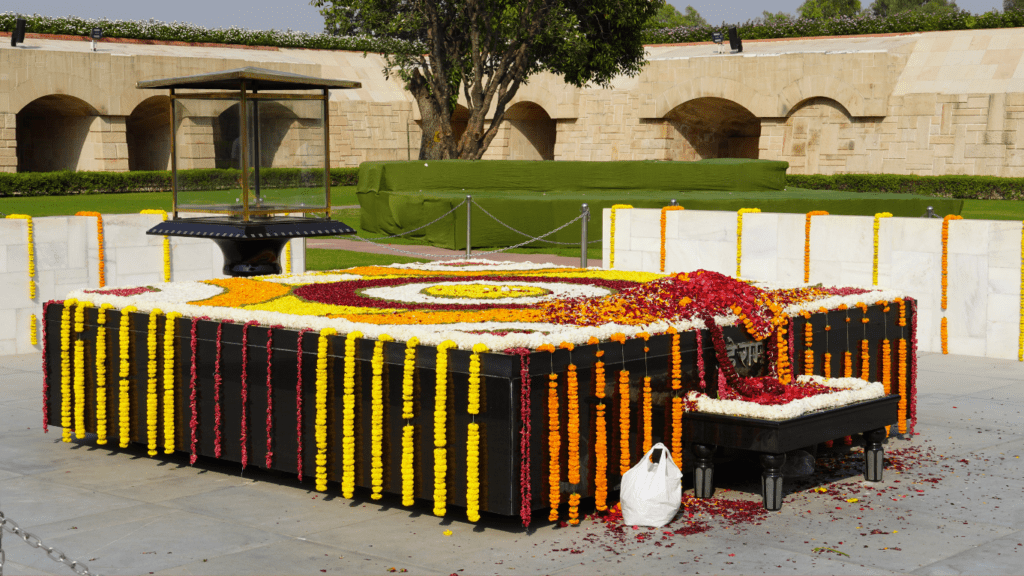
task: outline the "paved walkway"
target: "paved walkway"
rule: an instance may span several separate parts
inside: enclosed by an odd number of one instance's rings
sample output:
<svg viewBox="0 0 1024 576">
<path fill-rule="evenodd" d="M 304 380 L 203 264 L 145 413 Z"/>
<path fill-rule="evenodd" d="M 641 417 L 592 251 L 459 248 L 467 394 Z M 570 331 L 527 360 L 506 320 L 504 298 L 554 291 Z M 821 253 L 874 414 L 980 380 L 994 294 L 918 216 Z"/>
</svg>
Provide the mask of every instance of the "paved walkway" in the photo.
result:
<svg viewBox="0 0 1024 576">
<path fill-rule="evenodd" d="M 789 482 L 783 510 L 754 518 L 741 512 L 728 518 L 699 511 L 691 518 L 685 514 L 664 530 L 611 529 L 599 520 L 588 519 L 578 528 L 563 528 L 536 514 L 532 532 L 523 532 L 517 520 L 486 516 L 477 526 L 465 522 L 462 509 L 452 508 L 445 519 L 434 518 L 427 502 L 408 510 L 394 500 L 343 499 L 334 484 L 325 496 L 290 476 L 241 471 L 203 459 L 193 468 L 184 457 L 146 457 L 144 450 L 101 447 L 88 440 L 62 444 L 59 429 L 41 432 L 41 369 L 36 355 L 4 358 L 0 373 L 0 511 L 35 535 L 102 574 L 378 574 L 407 571 L 411 574 L 669 574 L 688 573 L 817 574 L 1020 574 L 1024 565 L 1024 447 L 1024 366 L 1012 361 L 926 354 L 920 357 L 919 434 L 913 441 L 893 440 L 887 445 L 888 466 L 883 484 L 864 484 L 857 453 L 819 458 L 816 476 Z M 741 461 L 717 467 L 717 496 L 724 504 L 756 500 L 757 469 Z M 5 532 L 6 575 L 72 573 Z M 699 526 L 693 520 L 705 521 L 709 530 L 688 536 L 674 532 Z"/>
</svg>

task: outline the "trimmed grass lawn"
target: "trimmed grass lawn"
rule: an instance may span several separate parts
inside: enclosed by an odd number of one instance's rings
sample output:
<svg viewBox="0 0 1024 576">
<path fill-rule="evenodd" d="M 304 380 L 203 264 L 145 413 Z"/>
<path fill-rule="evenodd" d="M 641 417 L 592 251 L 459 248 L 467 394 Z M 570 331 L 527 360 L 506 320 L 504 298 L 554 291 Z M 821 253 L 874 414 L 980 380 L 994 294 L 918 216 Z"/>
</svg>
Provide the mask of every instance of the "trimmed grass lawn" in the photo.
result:
<svg viewBox="0 0 1024 576">
<path fill-rule="evenodd" d="M 323 249 L 306 249 L 306 266 L 308 270 L 328 270 L 348 268 L 358 266 L 384 265 L 417 262 L 426 262 L 430 260 L 385 254 L 374 254 L 341 250 Z"/>
</svg>

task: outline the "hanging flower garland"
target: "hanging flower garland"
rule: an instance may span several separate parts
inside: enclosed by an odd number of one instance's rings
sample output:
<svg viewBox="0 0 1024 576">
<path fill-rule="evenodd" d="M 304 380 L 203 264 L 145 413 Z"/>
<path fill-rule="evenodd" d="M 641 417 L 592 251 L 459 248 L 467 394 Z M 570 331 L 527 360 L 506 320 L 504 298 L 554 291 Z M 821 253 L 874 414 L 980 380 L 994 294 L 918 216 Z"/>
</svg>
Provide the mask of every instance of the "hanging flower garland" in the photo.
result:
<svg viewBox="0 0 1024 576">
<path fill-rule="evenodd" d="M 43 378 L 43 388 L 42 392 L 43 406 L 43 429 L 44 433 L 48 433 L 49 416 L 49 372 L 48 365 L 49 357 L 48 352 L 46 319 L 48 307 L 55 301 L 48 301 L 43 303 L 43 312 L 44 322 L 42 325 L 43 336 L 42 347 L 42 361 L 41 366 Z"/>
<path fill-rule="evenodd" d="M 292 274 L 292 253 L 291 242 L 289 241 L 285 243 L 284 252 L 284 259 L 283 274 Z"/>
<path fill-rule="evenodd" d="M 130 353 L 131 343 L 130 333 L 131 321 L 131 314 L 137 311 L 136 306 L 127 306 L 121 310 L 119 329 L 119 355 L 120 359 L 119 376 L 119 407 L 118 411 L 119 425 L 119 446 L 126 449 L 130 442 L 131 404 L 130 399 L 130 385 L 131 357 Z"/>
<path fill-rule="evenodd" d="M 520 356 L 520 420 L 521 424 L 520 437 L 520 516 L 524 528 L 528 528 L 531 522 L 532 510 L 532 503 L 530 443 L 530 436 L 532 432 L 531 420 L 532 416 L 530 399 L 531 385 L 529 366 L 529 356 L 531 351 L 526 348 L 511 348 L 504 351 L 508 354 L 515 354 Z"/>
<path fill-rule="evenodd" d="M 828 315 L 828 310 L 822 306 L 819 311 L 824 315 L 826 324 L 825 329 L 825 349 L 826 351 L 824 355 L 822 372 L 825 378 L 832 378 L 831 365 L 831 354 L 829 351 L 829 346 L 830 342 L 829 340 L 830 332 L 832 328 L 829 322 Z"/>
<path fill-rule="evenodd" d="M 901 328 L 901 336 L 898 346 L 898 391 L 900 398 L 898 406 L 898 427 L 900 434 L 906 434 L 907 430 L 907 340 L 903 335 L 906 324 L 906 304 L 905 300 L 897 297 L 896 301 L 899 305 L 899 315 L 898 324 Z"/>
<path fill-rule="evenodd" d="M 247 376 L 248 354 L 248 328 L 251 326 L 258 326 L 259 322 L 252 320 L 244 324 L 242 328 L 242 341 L 241 345 L 242 349 L 241 360 L 241 420 L 240 441 L 241 463 L 243 471 L 247 466 L 248 462 L 248 381 Z"/>
<path fill-rule="evenodd" d="M 158 452 L 158 365 L 157 338 L 157 319 L 162 312 L 159 308 L 155 308 L 150 312 L 147 330 L 147 349 L 148 355 L 147 374 L 147 452 L 149 456 L 156 456 Z"/>
<path fill-rule="evenodd" d="M 630 443 L 629 439 L 630 427 L 630 399 L 629 372 L 623 368 L 619 373 L 619 420 L 620 442 L 620 475 L 624 474 L 631 466 Z M 617 333 L 610 336 L 610 341 L 617 342 L 624 347 L 626 336 L 622 333 Z M 624 352 L 621 357 L 625 358 Z"/>
<path fill-rule="evenodd" d="M 572 361 L 572 352 L 575 348 L 574 344 L 567 342 L 562 342 L 559 347 L 568 350 L 570 354 L 569 363 L 567 367 L 567 441 L 567 481 L 573 485 L 569 498 L 569 525 L 579 525 L 579 505 L 581 498 L 578 487 L 581 481 L 580 465 L 580 416 L 579 389 L 577 367 Z"/>
<path fill-rule="evenodd" d="M 26 220 L 27 226 L 28 260 L 28 286 L 29 298 L 33 300 L 36 298 L 35 266 L 34 249 L 34 229 L 32 216 L 24 214 L 10 214 L 5 217 L 9 219 L 22 219 Z"/>
<path fill-rule="evenodd" d="M 165 235 L 163 237 L 163 282 L 171 282 L 170 244 L 170 237 Z M 167 212 L 161 209 L 145 209 L 139 212 L 142 214 L 153 214 L 162 216 L 163 221 L 167 221 Z"/>
<path fill-rule="evenodd" d="M 164 349 L 164 454 L 173 454 L 175 450 L 175 377 L 175 333 L 176 319 L 182 317 L 180 313 L 172 311 L 165 316 Z"/>
<path fill-rule="evenodd" d="M 941 341 L 941 349 L 943 354 L 948 354 L 948 322 L 945 313 L 947 308 L 948 278 L 948 238 L 949 234 L 948 229 L 950 220 L 962 220 L 962 216 L 949 214 L 945 216 L 942 223 L 942 245 L 941 268 L 941 307 L 942 313 L 940 333 Z"/>
<path fill-rule="evenodd" d="M 671 382 L 671 389 L 673 393 L 671 411 L 671 450 L 673 461 L 682 464 L 682 425 L 683 401 L 679 394 L 682 387 L 682 381 L 680 340 L 681 338 L 676 328 L 670 327 L 667 332 L 671 337 L 671 362 L 672 366 L 670 374 Z"/>
<path fill-rule="evenodd" d="M 875 213 L 873 224 L 873 256 L 872 279 L 872 286 L 878 286 L 878 272 L 879 250 L 879 241 L 880 219 L 893 217 L 892 213 L 886 212 Z"/>
<path fill-rule="evenodd" d="M 867 314 L 867 304 L 858 301 L 857 306 L 861 308 L 862 314 L 861 320 L 863 331 L 863 338 L 861 342 L 861 371 L 860 378 L 866 381 L 870 381 L 870 365 L 869 342 L 866 336 L 866 328 L 869 321 Z"/>
<path fill-rule="evenodd" d="M 456 343 L 450 340 L 446 340 L 437 346 L 435 369 L 436 376 L 435 385 L 434 428 L 434 514 L 442 518 L 446 512 L 447 496 L 447 413 L 448 359 L 449 350 L 457 347 Z"/>
<path fill-rule="evenodd" d="M 84 311 L 86 307 L 91 307 L 92 303 L 79 301 L 76 306 L 75 317 L 75 335 L 76 333 L 74 360 L 74 372 L 75 438 L 82 439 L 86 436 L 85 417 L 85 344 L 82 334 L 84 330 Z"/>
<path fill-rule="evenodd" d="M 486 345 L 479 343 L 473 346 L 470 358 L 469 373 L 468 407 L 467 412 L 474 417 L 467 427 L 467 518 L 474 523 L 480 520 L 479 508 L 480 486 L 479 477 L 480 473 L 479 450 L 480 436 L 479 425 L 475 421 L 475 417 L 480 411 L 480 395 L 481 371 L 480 354 L 489 350 Z"/>
<path fill-rule="evenodd" d="M 267 399 L 266 420 L 266 447 L 265 464 L 267 469 L 272 468 L 273 459 L 272 442 L 273 411 L 272 360 L 273 350 L 272 352 L 273 331 L 284 327 L 280 325 L 271 325 L 267 331 L 267 342 L 266 346 L 267 358 L 267 372 L 266 389 Z"/>
<path fill-rule="evenodd" d="M 234 323 L 230 320 L 223 320 L 218 325 L 216 335 L 216 353 L 214 375 L 214 414 L 215 418 L 214 427 L 214 447 L 215 457 L 221 458 L 223 444 L 222 437 L 222 398 L 223 380 L 221 372 L 222 350 L 222 333 L 224 324 L 229 323 Z"/>
<path fill-rule="evenodd" d="M 908 383 L 909 391 L 908 416 L 910 421 L 909 426 L 909 433 L 912 437 L 916 426 L 917 416 L 917 408 L 916 404 L 918 367 L 917 362 L 918 345 L 917 330 L 918 322 L 911 322 L 910 328 L 911 334 L 911 349 L 908 355 L 910 366 L 910 379 Z M 917 299 L 909 298 L 911 310 L 916 320 L 919 311 Z"/>
<path fill-rule="evenodd" d="M 851 320 L 849 314 L 848 307 L 845 305 L 840 305 L 838 309 L 845 312 L 846 333 L 847 333 L 844 356 L 843 377 L 846 378 L 852 377 L 852 354 L 849 349 L 850 343 L 849 329 Z"/>
<path fill-rule="evenodd" d="M 810 269 L 810 243 L 811 219 L 813 216 L 828 215 L 828 211 L 811 211 L 806 214 L 805 221 L 805 243 L 804 266 L 804 283 L 809 283 Z"/>
<path fill-rule="evenodd" d="M 801 314 L 805 320 L 804 327 L 804 375 L 813 375 L 815 362 L 813 348 L 813 329 L 810 312 L 805 311 Z"/>
<path fill-rule="evenodd" d="M 669 206 L 662 207 L 660 218 L 660 271 L 665 272 L 666 250 L 666 239 L 667 217 L 667 213 L 671 211 L 677 211 L 685 209 L 681 206 Z"/>
<path fill-rule="evenodd" d="M 71 324 L 71 310 L 77 302 L 74 298 L 64 301 L 61 318 L 61 414 L 62 442 L 71 442 L 73 420 L 72 422 L 71 388 L 72 384 L 71 369 L 71 349 L 70 342 L 72 325 Z"/>
<path fill-rule="evenodd" d="M 383 426 L 384 422 L 383 405 L 383 393 L 384 343 L 394 340 L 387 334 L 380 334 L 375 342 L 371 362 L 372 373 L 371 388 L 371 499 L 378 500 L 382 498 L 383 482 Z"/>
<path fill-rule="evenodd" d="M 647 355 L 649 351 L 648 343 L 650 336 L 648 332 L 641 332 L 636 336 L 644 340 L 644 349 L 645 373 L 642 390 L 642 430 L 643 434 L 642 439 L 642 451 L 646 454 L 650 449 L 653 444 L 653 432 L 652 425 L 653 411 L 652 400 L 651 377 L 646 373 L 647 359 Z"/>
<path fill-rule="evenodd" d="M 98 258 L 98 262 L 99 288 L 105 287 L 105 261 L 104 242 L 103 221 L 102 216 L 99 212 L 91 211 L 78 211 L 74 216 L 80 216 L 95 217 L 97 221 Z"/>
<path fill-rule="evenodd" d="M 198 381 L 198 346 L 197 329 L 200 317 L 192 318 L 190 330 L 190 351 L 191 349 L 189 394 L 190 414 L 190 465 L 195 464 L 198 458 L 197 450 L 198 440 L 198 389 L 197 385 Z M 201 319 L 208 319 L 208 317 L 204 317 Z"/>
<path fill-rule="evenodd" d="M 552 371 L 548 376 L 548 447 L 549 463 L 548 467 L 549 479 L 549 502 L 550 508 L 549 521 L 557 521 L 559 516 L 558 511 L 560 503 L 561 490 L 560 459 L 561 440 L 559 416 L 558 383 L 558 374 Z M 546 351 L 554 355 L 555 348 L 550 343 L 538 347 L 538 351 Z"/>
<path fill-rule="evenodd" d="M 622 204 L 614 204 L 610 210 L 610 231 L 609 254 L 609 269 L 614 269 L 615 255 L 616 220 L 616 212 L 620 209 L 632 209 L 632 205 Z"/>
<path fill-rule="evenodd" d="M 364 335 L 360 331 L 353 331 L 346 336 L 345 346 L 343 386 L 343 399 L 342 484 L 342 493 L 345 498 L 352 498 L 355 484 L 355 399 L 356 341 Z M 318 356 L 318 380 L 321 364 L 326 372 L 326 352 L 324 348 L 324 361 L 321 363 Z M 323 423 L 326 425 L 326 410 Z M 319 403 L 317 409 L 319 415 Z"/>
<path fill-rule="evenodd" d="M 1024 361 L 1024 228 L 1022 228 L 1021 253 L 1021 269 L 1020 276 L 1021 280 L 1020 285 L 1020 311 L 1019 316 L 1018 361 Z"/>
<path fill-rule="evenodd" d="M 329 337 L 338 334 L 334 328 L 324 328 L 319 332 L 315 388 L 315 441 L 317 450 L 315 458 L 316 467 L 315 478 L 315 489 L 321 493 L 327 490 L 327 454 L 328 442 L 327 419 L 328 369 L 328 353 Z"/>
<path fill-rule="evenodd" d="M 403 427 L 402 446 L 402 501 L 404 506 L 411 506 L 415 504 L 415 460 L 414 435 L 415 427 L 412 423 L 415 413 L 414 395 L 416 351 L 419 341 L 415 336 L 406 341 L 406 346 L 403 370 L 403 385 L 402 389 L 403 405 L 402 417 L 406 421 Z"/>
<path fill-rule="evenodd" d="M 296 390 L 296 429 L 297 451 L 297 471 L 298 479 L 301 483 L 303 477 L 303 392 L 302 388 L 303 384 L 302 374 L 303 358 L 303 334 L 314 331 L 312 328 L 303 328 L 299 330 L 297 338 L 297 367 Z"/>
<path fill-rule="evenodd" d="M 742 208 L 737 211 L 737 228 L 736 269 L 736 276 L 738 279 L 741 275 L 742 249 L 742 241 L 743 215 L 750 213 L 759 213 L 762 211 L 758 208 Z"/>
<path fill-rule="evenodd" d="M 96 422 L 97 444 L 102 445 L 107 444 L 107 387 L 108 383 L 106 370 L 107 362 L 106 311 L 114 306 L 104 302 L 97 310 L 97 331 L 95 351 L 96 393 Z"/>
</svg>

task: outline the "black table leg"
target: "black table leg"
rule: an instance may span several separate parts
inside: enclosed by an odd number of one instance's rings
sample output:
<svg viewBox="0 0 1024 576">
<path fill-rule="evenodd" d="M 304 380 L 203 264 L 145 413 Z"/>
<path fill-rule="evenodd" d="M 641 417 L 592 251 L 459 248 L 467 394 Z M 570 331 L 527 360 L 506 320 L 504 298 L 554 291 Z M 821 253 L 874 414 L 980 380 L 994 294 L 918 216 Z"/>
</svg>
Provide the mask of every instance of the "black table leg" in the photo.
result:
<svg viewBox="0 0 1024 576">
<path fill-rule="evenodd" d="M 762 476 L 762 489 L 763 501 L 765 509 L 771 511 L 781 510 L 783 493 L 782 491 L 783 479 L 782 469 L 786 460 L 786 454 L 766 454 L 762 453 L 759 457 L 764 468 Z"/>
<path fill-rule="evenodd" d="M 692 450 L 696 458 L 694 470 L 694 493 L 695 497 L 704 499 L 711 498 L 714 492 L 713 477 L 713 455 L 716 447 L 712 445 L 693 443 Z"/>
<path fill-rule="evenodd" d="M 865 444 L 865 471 L 864 476 L 866 481 L 873 482 L 881 482 L 883 478 L 884 458 L 884 451 L 882 446 L 882 442 L 886 435 L 885 428 L 878 428 L 863 433 Z"/>
</svg>

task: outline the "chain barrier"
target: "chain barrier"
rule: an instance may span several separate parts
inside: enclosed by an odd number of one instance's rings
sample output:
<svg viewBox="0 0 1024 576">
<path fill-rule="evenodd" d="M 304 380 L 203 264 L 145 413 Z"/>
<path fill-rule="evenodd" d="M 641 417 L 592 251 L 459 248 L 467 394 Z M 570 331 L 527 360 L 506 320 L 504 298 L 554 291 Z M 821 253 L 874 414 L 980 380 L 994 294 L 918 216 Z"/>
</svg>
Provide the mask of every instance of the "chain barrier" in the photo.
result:
<svg viewBox="0 0 1024 576">
<path fill-rule="evenodd" d="M 537 237 L 532 237 L 528 234 L 513 228 L 500 220 L 495 216 L 489 212 L 481 205 L 475 201 L 472 201 L 473 205 L 495 221 L 509 230 L 527 238 L 531 241 L 536 241 L 540 240 L 549 243 L 563 245 L 578 246 L 580 242 L 564 242 L 549 240 L 542 240 L 545 236 Z M 587 241 L 589 244 L 601 242 L 601 239 Z"/>
<path fill-rule="evenodd" d="M 27 544 L 34 548 L 43 550 L 50 559 L 65 565 L 81 576 L 101 576 L 89 570 L 85 564 L 69 558 L 62 552 L 53 547 L 45 545 L 38 537 L 24 530 L 15 521 L 8 519 L 0 510 L 0 537 L 5 530 L 21 538 Z M 2 576 L 5 560 L 5 554 L 0 544 L 0 576 Z"/>
<path fill-rule="evenodd" d="M 531 238 L 525 241 L 515 245 L 487 252 L 477 252 L 473 255 L 486 255 L 499 253 L 524 246 L 536 240 L 541 240 L 546 237 L 559 231 L 583 218 L 585 214 L 582 214 L 567 222 L 561 226 L 541 236 L 535 238 Z"/>
<path fill-rule="evenodd" d="M 418 228 L 393 235 L 376 238 L 373 240 L 383 240 L 401 237 L 423 229 L 436 223 L 447 217 L 463 206 L 467 201 L 465 198 L 464 200 L 445 213 L 434 220 Z"/>
</svg>

